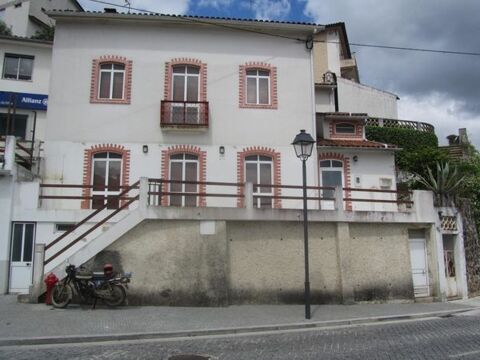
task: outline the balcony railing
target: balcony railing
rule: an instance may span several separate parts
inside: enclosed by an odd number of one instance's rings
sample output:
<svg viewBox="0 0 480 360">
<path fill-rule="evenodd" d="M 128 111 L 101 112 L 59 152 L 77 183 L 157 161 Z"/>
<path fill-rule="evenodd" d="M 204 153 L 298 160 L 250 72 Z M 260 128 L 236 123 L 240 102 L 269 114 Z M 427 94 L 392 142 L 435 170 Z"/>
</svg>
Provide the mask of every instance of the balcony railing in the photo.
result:
<svg viewBox="0 0 480 360">
<path fill-rule="evenodd" d="M 171 101 L 163 100 L 161 103 L 161 120 L 160 124 L 162 128 L 208 128 L 209 124 L 209 111 L 208 102 L 204 101 L 197 102 L 193 101 Z"/>
<path fill-rule="evenodd" d="M 430 124 L 422 122 L 404 120 L 392 119 L 374 118 L 372 117 L 367 119 L 365 124 L 366 126 L 381 127 L 396 128 L 416 130 L 421 132 L 434 133 L 434 126 Z"/>
</svg>

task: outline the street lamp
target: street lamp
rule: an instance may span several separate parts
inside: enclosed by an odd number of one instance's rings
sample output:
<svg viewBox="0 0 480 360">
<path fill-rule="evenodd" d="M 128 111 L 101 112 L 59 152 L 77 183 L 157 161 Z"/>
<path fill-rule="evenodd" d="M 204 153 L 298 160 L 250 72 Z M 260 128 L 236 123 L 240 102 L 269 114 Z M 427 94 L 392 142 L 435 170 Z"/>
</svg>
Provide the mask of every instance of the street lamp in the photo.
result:
<svg viewBox="0 0 480 360">
<path fill-rule="evenodd" d="M 305 319 L 311 319 L 310 302 L 310 293 L 309 270 L 308 234 L 307 198 L 306 177 L 306 161 L 311 155 L 315 141 L 310 134 L 306 133 L 305 130 L 300 130 L 300 134 L 297 134 L 292 144 L 294 147 L 296 155 L 302 162 L 303 184 L 303 212 L 304 234 L 304 246 L 305 268 Z"/>
</svg>

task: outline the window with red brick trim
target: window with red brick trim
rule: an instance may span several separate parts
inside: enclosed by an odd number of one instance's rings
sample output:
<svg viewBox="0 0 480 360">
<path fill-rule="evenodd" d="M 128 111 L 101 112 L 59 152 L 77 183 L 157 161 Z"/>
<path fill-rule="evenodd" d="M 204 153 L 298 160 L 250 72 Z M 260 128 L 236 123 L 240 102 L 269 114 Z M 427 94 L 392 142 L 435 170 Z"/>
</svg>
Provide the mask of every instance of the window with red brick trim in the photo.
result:
<svg viewBox="0 0 480 360">
<path fill-rule="evenodd" d="M 363 131 L 364 125 L 360 122 L 349 121 L 335 120 L 331 120 L 329 124 L 330 139 L 348 139 L 363 140 Z M 349 132 L 346 131 L 348 128 Z"/>
<path fill-rule="evenodd" d="M 119 145 L 105 144 L 96 145 L 84 150 L 83 184 L 88 186 L 93 185 L 93 168 L 95 155 L 100 154 L 113 154 L 120 155 L 121 159 L 121 181 L 120 186 L 129 186 L 130 160 L 130 150 L 125 149 L 123 146 Z M 92 200 L 86 199 L 81 201 L 81 209 L 91 209 Z M 92 196 L 92 188 L 84 188 L 81 196 L 87 197 Z M 120 202 L 122 205 L 123 201 Z"/>
<path fill-rule="evenodd" d="M 277 72 L 276 67 L 266 63 L 260 62 L 250 62 L 239 67 L 239 107 L 244 108 L 277 109 L 278 107 L 277 92 Z"/>
<path fill-rule="evenodd" d="M 162 151 L 162 178 L 166 180 L 172 180 L 176 175 L 172 174 L 172 162 L 180 164 L 176 169 L 181 172 L 182 180 L 188 180 L 188 172 L 192 173 L 194 168 L 187 169 L 187 162 L 193 166 L 196 162 L 196 175 L 199 182 L 206 182 L 206 151 L 203 151 L 198 147 L 190 145 L 176 145 Z M 202 184 L 196 185 L 187 188 L 184 184 L 180 187 L 168 183 L 162 191 L 183 192 L 193 192 L 206 193 L 206 185 Z M 164 206 L 172 205 L 191 206 L 194 204 L 191 202 L 192 196 L 181 196 L 172 199 L 167 196 L 162 196 L 161 203 Z M 199 196 L 195 205 L 201 207 L 206 207 L 206 200 L 205 196 Z"/>
<path fill-rule="evenodd" d="M 198 82 L 196 85 L 198 89 L 198 96 L 194 101 L 207 101 L 207 64 L 204 63 L 197 59 L 189 58 L 175 58 L 165 64 L 164 93 L 164 100 L 179 100 L 173 95 L 180 96 L 180 92 L 178 90 L 177 94 L 174 94 L 174 68 L 181 70 L 182 66 L 185 68 L 184 73 L 186 85 L 184 94 L 182 92 L 182 100 L 185 101 L 191 100 L 192 95 L 188 94 L 187 88 L 189 79 L 187 79 L 188 77 L 192 78 L 190 82 L 191 86 L 195 85 L 193 80 L 198 78 Z M 198 73 L 194 70 L 198 68 Z M 180 75 L 180 71 L 176 74 Z M 180 76 L 177 77 L 180 81 Z"/>
<path fill-rule="evenodd" d="M 257 181 L 261 180 L 261 171 L 266 174 L 268 170 L 268 164 L 272 164 L 272 175 L 270 183 L 273 181 L 273 185 L 281 185 L 281 160 L 280 153 L 266 147 L 255 146 L 253 147 L 246 148 L 241 152 L 237 153 L 237 183 L 244 183 L 247 181 L 254 181 L 253 176 L 256 174 Z M 267 187 L 260 187 L 253 192 L 260 195 L 266 195 L 270 194 L 274 196 L 281 196 L 281 189 L 277 187 L 272 189 Z M 281 199 L 274 198 L 273 202 L 269 202 L 268 199 L 261 200 L 257 200 L 256 207 L 270 204 L 270 207 L 277 208 L 281 208 Z M 245 207 L 245 201 L 243 197 L 237 197 L 237 207 Z M 247 164 L 249 164 L 252 168 L 250 172 L 253 178 L 247 179 Z M 237 190 L 237 195 L 244 195 L 244 186 L 239 186 Z"/>
<path fill-rule="evenodd" d="M 128 60 L 124 57 L 110 55 L 101 57 L 92 61 L 91 87 L 90 94 L 90 103 L 119 104 L 130 104 L 131 100 L 132 66 L 132 61 Z"/>
</svg>

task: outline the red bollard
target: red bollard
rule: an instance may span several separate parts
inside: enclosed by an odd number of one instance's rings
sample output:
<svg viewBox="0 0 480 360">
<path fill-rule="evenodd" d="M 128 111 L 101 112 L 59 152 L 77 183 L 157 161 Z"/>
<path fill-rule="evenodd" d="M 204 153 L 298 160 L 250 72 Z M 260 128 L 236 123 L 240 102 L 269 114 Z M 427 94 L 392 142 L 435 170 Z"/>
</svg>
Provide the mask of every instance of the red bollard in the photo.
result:
<svg viewBox="0 0 480 360">
<path fill-rule="evenodd" d="M 52 295 L 52 291 L 54 287 L 58 282 L 59 280 L 55 274 L 51 273 L 50 273 L 45 277 L 44 281 L 47 289 L 45 303 L 47 305 L 52 305 L 51 297 Z"/>
</svg>

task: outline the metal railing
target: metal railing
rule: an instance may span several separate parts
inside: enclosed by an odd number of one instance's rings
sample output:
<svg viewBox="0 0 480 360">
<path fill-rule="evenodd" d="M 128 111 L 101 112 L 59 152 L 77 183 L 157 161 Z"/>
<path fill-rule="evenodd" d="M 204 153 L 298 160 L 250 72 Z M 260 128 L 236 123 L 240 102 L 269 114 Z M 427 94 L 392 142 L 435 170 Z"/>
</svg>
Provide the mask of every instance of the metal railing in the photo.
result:
<svg viewBox="0 0 480 360">
<path fill-rule="evenodd" d="M 23 167 L 28 170 L 32 170 L 34 159 L 34 147 L 35 143 L 32 141 L 26 140 L 15 140 L 15 163 Z M 3 163 L 6 155 L 5 151 L 6 151 L 6 136 L 0 136 L 0 162 Z"/>
<path fill-rule="evenodd" d="M 209 103 L 205 101 L 171 101 L 163 100 L 161 103 L 161 117 L 160 126 L 163 127 L 197 128 L 207 128 L 209 125 Z"/>
</svg>

